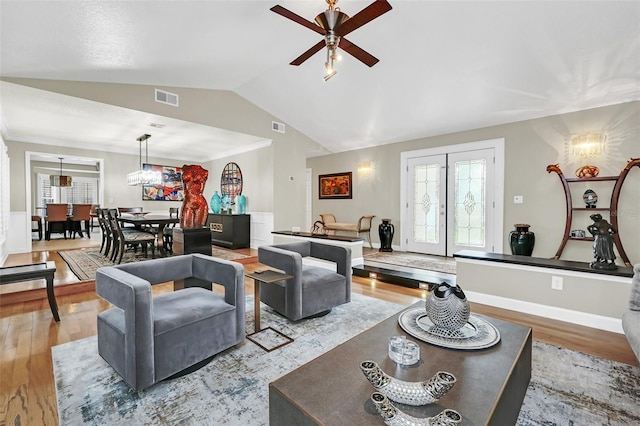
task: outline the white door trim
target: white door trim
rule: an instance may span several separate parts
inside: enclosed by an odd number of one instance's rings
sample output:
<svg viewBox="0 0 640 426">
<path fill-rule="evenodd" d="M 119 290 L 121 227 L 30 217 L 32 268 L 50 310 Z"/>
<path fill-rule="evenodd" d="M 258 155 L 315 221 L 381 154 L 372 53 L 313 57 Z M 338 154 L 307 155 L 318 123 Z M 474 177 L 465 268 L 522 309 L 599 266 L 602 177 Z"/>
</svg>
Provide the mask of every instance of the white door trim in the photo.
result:
<svg viewBox="0 0 640 426">
<path fill-rule="evenodd" d="M 31 180 L 32 167 L 31 165 L 32 157 L 39 156 L 60 157 L 56 154 L 40 152 L 25 151 L 25 184 L 26 204 L 25 202 L 26 211 L 30 218 L 33 211 L 31 206 L 32 192 Z M 73 156 L 67 155 L 67 164 L 73 164 L 74 159 L 78 160 L 95 162 L 99 164 L 98 201 L 104 207 L 104 158 Z M 28 225 L 29 226 L 24 228 L 23 238 L 28 251 L 32 251 L 31 227 L 31 223 L 29 220 Z"/>
<path fill-rule="evenodd" d="M 400 182 L 401 186 L 400 193 L 400 218 L 401 226 L 400 251 L 406 251 L 407 239 L 409 237 L 410 227 L 403 225 L 407 223 L 407 214 L 406 212 L 407 198 L 408 160 L 415 157 L 422 157 L 435 155 L 493 148 L 495 155 L 495 211 L 493 235 L 493 239 L 495 243 L 494 252 L 499 253 L 503 253 L 504 217 L 504 187 L 505 155 L 505 138 L 494 139 L 450 145 L 411 151 L 401 152 Z"/>
</svg>

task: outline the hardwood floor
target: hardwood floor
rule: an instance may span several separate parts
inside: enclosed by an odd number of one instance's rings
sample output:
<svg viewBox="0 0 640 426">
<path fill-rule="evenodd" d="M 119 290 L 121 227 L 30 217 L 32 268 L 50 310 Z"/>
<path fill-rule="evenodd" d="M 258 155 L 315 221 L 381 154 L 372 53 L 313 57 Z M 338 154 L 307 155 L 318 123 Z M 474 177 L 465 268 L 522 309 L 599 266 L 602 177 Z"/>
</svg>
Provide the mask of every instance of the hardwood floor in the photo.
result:
<svg viewBox="0 0 640 426">
<path fill-rule="evenodd" d="M 58 249 L 66 249 L 99 246 L 99 237 L 94 234 L 91 240 L 86 238 L 66 241 L 37 242 L 34 246 L 34 252 L 27 254 L 11 255 L 4 266 L 52 260 L 56 262 L 56 285 L 65 287 L 64 291 L 59 287 L 56 292 L 61 320 L 60 324 L 53 321 L 46 297 L 0 305 L 0 425 L 54 425 L 58 423 L 57 406 L 51 354 L 51 347 L 96 334 L 96 314 L 110 306 L 91 291 L 92 283 L 81 284 L 57 253 Z M 532 327 L 534 339 L 559 346 L 638 366 L 637 361 L 624 335 L 597 330 L 590 328 L 478 304 L 472 304 L 472 312 L 483 314 Z M 425 298 L 427 293 L 423 290 L 407 288 L 359 277 L 353 277 L 352 291 L 358 293 L 401 304 L 408 305 Z M 40 282 L 1 286 L 0 300 L 11 296 L 17 290 L 36 291 L 44 285 Z M 154 294 L 172 291 L 171 283 L 154 286 Z M 248 278 L 245 282 L 247 294 L 253 294 L 253 281 Z M 262 266 L 258 263 L 246 263 L 245 270 L 250 271 Z M 237 251 L 255 256 L 256 250 L 246 249 Z M 81 292 L 67 295 L 72 287 L 78 287 Z"/>
</svg>

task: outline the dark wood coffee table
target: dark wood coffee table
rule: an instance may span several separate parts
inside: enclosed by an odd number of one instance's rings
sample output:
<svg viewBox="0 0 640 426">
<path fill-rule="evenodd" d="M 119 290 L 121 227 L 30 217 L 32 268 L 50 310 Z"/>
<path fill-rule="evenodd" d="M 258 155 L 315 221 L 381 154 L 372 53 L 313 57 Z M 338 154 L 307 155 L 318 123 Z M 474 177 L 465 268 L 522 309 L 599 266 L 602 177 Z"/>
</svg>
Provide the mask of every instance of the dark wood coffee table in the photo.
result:
<svg viewBox="0 0 640 426">
<path fill-rule="evenodd" d="M 421 381 L 429 378 L 438 371 L 443 370 L 456 375 L 457 382 L 451 391 L 436 403 L 418 407 L 396 405 L 408 414 L 420 418 L 434 416 L 446 408 L 458 411 L 463 417 L 462 425 L 515 425 L 531 376 L 531 359 L 532 341 L 530 328 L 483 316 L 500 331 L 501 341 L 491 348 L 478 350 L 454 350 L 431 345 L 409 336 L 398 324 L 397 314 L 273 382 L 269 386 L 269 407 L 270 425 L 384 425 L 369 398 L 375 390 L 358 367 L 362 361 L 369 360 L 377 362 L 384 371 L 399 379 L 409 381 Z M 388 338 L 393 335 L 405 335 L 420 345 L 421 361 L 412 367 L 400 367 L 388 358 Z M 420 306 L 425 302 L 419 302 L 412 307 Z"/>
</svg>

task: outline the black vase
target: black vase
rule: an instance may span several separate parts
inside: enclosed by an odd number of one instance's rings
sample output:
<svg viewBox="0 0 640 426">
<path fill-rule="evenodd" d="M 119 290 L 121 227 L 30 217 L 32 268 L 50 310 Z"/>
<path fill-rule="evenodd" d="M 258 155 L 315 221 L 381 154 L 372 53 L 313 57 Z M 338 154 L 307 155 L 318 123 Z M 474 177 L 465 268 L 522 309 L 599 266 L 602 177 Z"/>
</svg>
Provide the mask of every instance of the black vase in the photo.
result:
<svg viewBox="0 0 640 426">
<path fill-rule="evenodd" d="M 518 255 L 531 256 L 535 245 L 535 234 L 529 230 L 530 224 L 515 224 L 516 229 L 510 232 L 510 247 L 513 255 Z"/>
<path fill-rule="evenodd" d="M 392 219 L 382 219 L 382 223 L 379 225 L 379 229 L 380 247 L 379 251 L 386 252 L 392 252 L 392 242 L 394 234 L 394 226 L 390 223 Z"/>
</svg>

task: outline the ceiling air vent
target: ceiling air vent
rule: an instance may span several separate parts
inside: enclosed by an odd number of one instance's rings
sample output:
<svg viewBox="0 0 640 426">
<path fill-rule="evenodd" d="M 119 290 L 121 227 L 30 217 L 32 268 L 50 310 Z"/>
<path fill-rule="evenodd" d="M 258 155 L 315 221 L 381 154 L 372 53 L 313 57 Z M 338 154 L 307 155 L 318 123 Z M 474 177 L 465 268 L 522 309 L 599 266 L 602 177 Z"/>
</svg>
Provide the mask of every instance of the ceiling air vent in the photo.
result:
<svg viewBox="0 0 640 426">
<path fill-rule="evenodd" d="M 179 103 L 179 98 L 177 94 L 171 93 L 166 91 L 155 89 L 155 101 L 161 103 L 170 105 L 178 107 Z"/>
<path fill-rule="evenodd" d="M 285 133 L 285 125 L 286 124 L 273 121 L 272 122 L 272 130 L 281 133 Z"/>
</svg>

